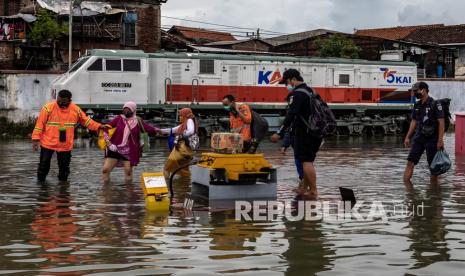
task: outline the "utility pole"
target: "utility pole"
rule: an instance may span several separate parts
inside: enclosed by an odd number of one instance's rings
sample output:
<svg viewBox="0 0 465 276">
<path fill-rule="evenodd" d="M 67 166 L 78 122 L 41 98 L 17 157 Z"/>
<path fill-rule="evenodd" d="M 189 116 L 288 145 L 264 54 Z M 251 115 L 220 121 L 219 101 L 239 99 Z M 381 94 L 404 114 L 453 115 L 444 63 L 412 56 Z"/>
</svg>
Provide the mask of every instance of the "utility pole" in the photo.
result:
<svg viewBox="0 0 465 276">
<path fill-rule="evenodd" d="M 258 28 L 257 31 L 256 39 L 260 39 L 260 28 Z"/>
<path fill-rule="evenodd" d="M 69 6 L 69 53 L 68 64 L 70 70 L 72 63 L 72 34 L 73 16 L 73 4 L 74 0 L 68 0 L 70 1 Z"/>
</svg>

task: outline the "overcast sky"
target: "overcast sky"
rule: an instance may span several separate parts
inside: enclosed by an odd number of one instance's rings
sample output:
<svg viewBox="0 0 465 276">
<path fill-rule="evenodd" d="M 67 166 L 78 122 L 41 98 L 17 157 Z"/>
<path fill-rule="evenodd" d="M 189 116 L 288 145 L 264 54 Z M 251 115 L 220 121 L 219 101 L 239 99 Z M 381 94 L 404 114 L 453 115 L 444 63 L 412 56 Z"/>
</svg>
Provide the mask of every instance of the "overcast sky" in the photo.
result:
<svg viewBox="0 0 465 276">
<path fill-rule="evenodd" d="M 166 4 L 162 4 L 162 16 L 167 16 L 247 28 L 261 28 L 266 30 L 284 33 L 292 33 L 320 28 L 326 28 L 346 32 L 353 32 L 354 29 L 373 28 L 390 26 L 440 23 L 449 24 L 465 24 L 465 1 L 458 0 L 334 0 L 168 0 Z M 220 26 L 212 26 L 177 20 L 162 18 L 162 25 L 166 27 L 172 24 L 220 29 L 228 29 Z"/>
</svg>

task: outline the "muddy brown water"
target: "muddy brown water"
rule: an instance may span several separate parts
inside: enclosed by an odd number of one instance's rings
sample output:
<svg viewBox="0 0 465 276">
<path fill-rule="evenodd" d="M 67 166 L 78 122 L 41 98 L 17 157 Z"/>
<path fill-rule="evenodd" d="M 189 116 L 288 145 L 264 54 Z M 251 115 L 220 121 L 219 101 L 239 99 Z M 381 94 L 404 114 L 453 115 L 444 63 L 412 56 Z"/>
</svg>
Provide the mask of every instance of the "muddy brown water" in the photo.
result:
<svg viewBox="0 0 465 276">
<path fill-rule="evenodd" d="M 411 206 L 424 204 L 423 216 L 393 215 L 386 221 L 378 220 L 338 222 L 325 220 L 315 221 L 290 221 L 282 215 L 275 220 L 248 222 L 235 220 L 234 212 L 202 209 L 187 213 L 177 210 L 169 214 L 155 214 L 146 212 L 138 178 L 143 171 L 161 171 L 167 152 L 166 141 L 157 140 L 135 171 L 134 185 L 123 184 L 121 170 L 113 171 L 111 184 L 101 185 L 100 172 L 103 160 L 102 153 L 86 141 L 78 142 L 73 152 L 70 185 L 59 185 L 56 179 L 57 171 L 55 158 L 46 185 L 38 185 L 35 180 L 35 172 L 39 154 L 31 153 L 29 141 L 1 141 L 0 147 L 0 274 L 23 275 L 296 275 L 462 275 L 465 268 L 465 156 L 454 156 L 453 135 L 448 135 L 445 141 L 453 163 L 452 170 L 440 179 L 440 187 L 432 187 L 429 183 L 428 169 L 424 158 L 415 172 L 413 189 L 406 189 L 401 180 L 407 152 L 399 137 L 331 139 L 325 142 L 316 162 L 321 198 L 329 200 L 339 197 L 338 186 L 353 188 L 359 201 L 399 202 Z M 260 147 L 269 160 L 278 170 L 278 201 L 295 198 L 292 189 L 298 184 L 291 151 L 282 156 L 276 145 L 265 143 Z M 179 179 L 175 184 L 178 203 L 189 189 L 189 183 Z"/>
</svg>

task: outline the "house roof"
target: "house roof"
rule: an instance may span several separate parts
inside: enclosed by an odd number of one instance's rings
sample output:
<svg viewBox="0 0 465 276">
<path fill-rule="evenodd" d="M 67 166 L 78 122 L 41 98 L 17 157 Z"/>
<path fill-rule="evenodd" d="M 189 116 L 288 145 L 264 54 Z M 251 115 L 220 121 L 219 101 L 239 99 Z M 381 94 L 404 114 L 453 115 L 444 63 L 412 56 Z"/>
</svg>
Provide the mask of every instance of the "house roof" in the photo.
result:
<svg viewBox="0 0 465 276">
<path fill-rule="evenodd" d="M 192 41 L 203 41 L 201 40 L 213 42 L 220 41 L 232 41 L 236 40 L 232 34 L 224 32 L 213 31 L 205 29 L 180 26 L 173 26 L 169 31 L 169 33 L 178 33 L 182 35 L 186 39 Z"/>
<path fill-rule="evenodd" d="M 271 44 L 261 39 L 247 39 L 243 40 L 225 41 L 220 41 L 208 43 L 204 44 L 204 46 L 224 46 L 235 45 L 252 41 L 259 42 L 266 44 L 271 45 Z"/>
<path fill-rule="evenodd" d="M 273 46 L 278 46 L 286 44 L 291 43 L 305 39 L 314 37 L 319 36 L 324 34 L 328 34 L 339 33 L 339 32 L 331 30 L 323 29 L 316 29 L 314 30 L 308 31 L 292 34 L 279 36 L 263 40 Z"/>
<path fill-rule="evenodd" d="M 442 24 L 434 24 L 432 25 L 427 25 L 405 26 L 401 26 L 385 28 L 367 29 L 358 30 L 354 33 L 357 35 L 364 36 L 368 36 L 382 38 L 390 40 L 404 40 L 410 35 L 414 32 L 418 30 L 424 30 L 426 31 L 445 26 Z"/>
<path fill-rule="evenodd" d="M 446 45 L 461 44 L 465 43 L 465 25 L 451 25 L 439 27 L 432 29 L 419 29 L 411 33 L 405 40 L 419 42 L 421 43 Z"/>
</svg>

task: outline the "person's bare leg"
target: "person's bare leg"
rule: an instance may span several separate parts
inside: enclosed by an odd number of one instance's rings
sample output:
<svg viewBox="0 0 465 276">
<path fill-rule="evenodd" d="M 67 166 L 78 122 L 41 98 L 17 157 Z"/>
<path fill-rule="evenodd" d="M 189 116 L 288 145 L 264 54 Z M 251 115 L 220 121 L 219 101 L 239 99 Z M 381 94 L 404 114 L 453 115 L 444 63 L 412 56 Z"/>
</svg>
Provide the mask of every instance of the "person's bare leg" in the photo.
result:
<svg viewBox="0 0 465 276">
<path fill-rule="evenodd" d="M 133 180 L 133 169 L 130 163 L 130 161 L 124 161 L 123 163 L 124 169 L 125 183 L 127 184 L 131 184 Z"/>
<path fill-rule="evenodd" d="M 110 174 L 116 165 L 118 161 L 116 159 L 110 158 L 105 158 L 104 163 L 102 170 L 102 179 L 104 183 L 108 183 L 110 180 Z"/>
<path fill-rule="evenodd" d="M 308 199 L 317 199 L 318 195 L 316 180 L 316 171 L 313 162 L 303 162 L 304 178 L 305 185 L 308 190 L 305 194 Z"/>
<path fill-rule="evenodd" d="M 415 165 L 412 161 L 408 161 L 408 162 L 405 169 L 404 174 L 403 181 L 404 179 L 404 184 L 410 186 L 412 185 L 411 179 L 413 175 Z"/>
</svg>

